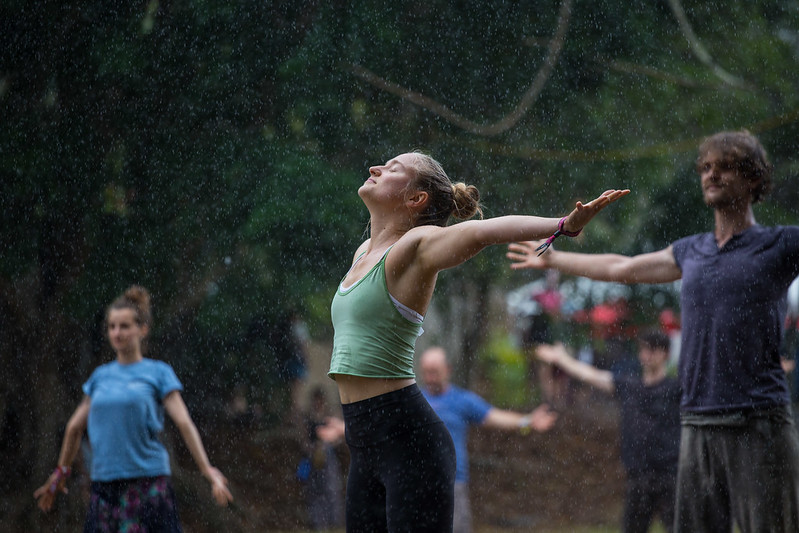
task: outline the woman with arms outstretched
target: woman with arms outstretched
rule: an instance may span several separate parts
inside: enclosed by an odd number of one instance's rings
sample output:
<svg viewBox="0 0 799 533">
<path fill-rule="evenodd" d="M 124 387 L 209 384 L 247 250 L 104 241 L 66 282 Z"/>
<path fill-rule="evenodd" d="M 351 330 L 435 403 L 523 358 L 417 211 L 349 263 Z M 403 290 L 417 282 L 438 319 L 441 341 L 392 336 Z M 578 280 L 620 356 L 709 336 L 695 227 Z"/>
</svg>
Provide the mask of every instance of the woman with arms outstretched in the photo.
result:
<svg viewBox="0 0 799 533">
<path fill-rule="evenodd" d="M 109 306 L 106 315 L 107 336 L 116 356 L 115 360 L 97 368 L 83 387 L 85 396 L 68 422 L 57 466 L 45 484 L 35 491 L 34 496 L 43 512 L 50 510 L 58 492 L 67 493 L 66 480 L 79 449 L 83 433 L 87 429 L 92 450 L 91 471 L 91 501 L 84 528 L 85 533 L 105 531 L 132 531 L 173 533 L 181 531 L 170 475 L 169 455 L 158 437 L 163 428 L 164 411 L 173 420 L 198 466 L 211 485 L 212 493 L 218 504 L 225 505 L 232 500 L 225 476 L 210 464 L 199 434 L 181 397 L 182 386 L 171 366 L 164 362 L 143 357 L 142 345 L 149 332 L 151 317 L 149 293 L 143 287 L 131 286 Z"/>
<path fill-rule="evenodd" d="M 440 164 L 426 154 L 403 153 L 383 165 L 369 168 L 369 176 L 358 191 L 370 214 L 370 238 L 358 247 L 351 267 L 334 295 L 331 312 L 335 335 L 329 375 L 336 381 L 341 399 L 351 460 L 347 488 L 347 532 L 436 532 L 451 531 L 455 458 L 452 442 L 447 430 L 424 399 L 415 382 L 413 366 L 414 347 L 440 271 L 460 265 L 489 245 L 561 235 L 575 235 L 605 206 L 627 194 L 628 190 L 609 190 L 587 204 L 577 203 L 572 213 L 560 219 L 529 216 L 509 216 L 469 221 L 447 227 L 448 218 L 468 219 L 481 212 L 477 188 L 460 183 L 453 185 Z"/>
</svg>

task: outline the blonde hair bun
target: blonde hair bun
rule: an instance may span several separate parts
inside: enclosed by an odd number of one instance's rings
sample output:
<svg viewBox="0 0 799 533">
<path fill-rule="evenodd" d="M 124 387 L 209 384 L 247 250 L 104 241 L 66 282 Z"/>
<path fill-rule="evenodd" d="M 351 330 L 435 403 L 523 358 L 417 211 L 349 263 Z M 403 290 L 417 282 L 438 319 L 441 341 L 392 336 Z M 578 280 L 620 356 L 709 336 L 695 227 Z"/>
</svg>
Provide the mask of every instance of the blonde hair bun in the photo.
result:
<svg viewBox="0 0 799 533">
<path fill-rule="evenodd" d="M 452 215 L 457 219 L 464 220 L 471 218 L 478 214 L 482 219 L 483 213 L 479 202 L 480 198 L 478 189 L 474 186 L 459 182 L 452 185 L 453 192 L 454 208 Z"/>
</svg>

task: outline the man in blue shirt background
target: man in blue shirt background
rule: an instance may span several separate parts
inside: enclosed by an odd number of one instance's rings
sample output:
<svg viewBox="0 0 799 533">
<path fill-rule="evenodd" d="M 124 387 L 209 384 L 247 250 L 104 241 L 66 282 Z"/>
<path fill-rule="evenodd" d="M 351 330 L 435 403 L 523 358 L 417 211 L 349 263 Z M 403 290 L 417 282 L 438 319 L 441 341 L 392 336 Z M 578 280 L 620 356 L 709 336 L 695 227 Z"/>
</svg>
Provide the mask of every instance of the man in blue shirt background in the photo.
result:
<svg viewBox="0 0 799 533">
<path fill-rule="evenodd" d="M 455 444 L 456 458 L 454 533 L 467 533 L 471 531 L 471 515 L 468 491 L 469 465 L 467 442 L 469 426 L 474 425 L 499 429 L 526 432 L 532 430 L 543 432 L 551 428 L 557 418 L 557 414 L 544 404 L 527 414 L 501 409 L 492 406 L 477 394 L 454 385 L 450 382 L 451 370 L 444 348 L 439 347 L 431 347 L 422 354 L 419 360 L 423 394 L 448 429 Z"/>
</svg>

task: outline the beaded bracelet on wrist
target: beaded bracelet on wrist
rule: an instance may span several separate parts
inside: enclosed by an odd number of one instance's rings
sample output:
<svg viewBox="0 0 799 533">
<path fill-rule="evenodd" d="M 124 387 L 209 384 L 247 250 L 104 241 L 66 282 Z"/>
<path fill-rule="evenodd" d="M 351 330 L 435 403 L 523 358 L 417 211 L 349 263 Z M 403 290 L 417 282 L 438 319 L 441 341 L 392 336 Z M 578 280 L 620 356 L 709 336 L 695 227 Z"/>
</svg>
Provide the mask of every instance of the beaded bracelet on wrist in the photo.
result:
<svg viewBox="0 0 799 533">
<path fill-rule="evenodd" d="M 55 494 L 57 490 L 59 484 L 61 480 L 68 477 L 71 473 L 71 468 L 68 466 L 58 465 L 53 472 L 55 476 L 48 489 L 51 494 Z"/>
<path fill-rule="evenodd" d="M 575 237 L 579 235 L 582 230 L 579 230 L 575 232 L 571 231 L 565 230 L 563 226 L 567 217 L 563 216 L 558 223 L 558 229 L 543 243 L 535 250 L 539 251 L 538 256 L 542 254 L 549 248 L 556 238 L 562 235 L 569 237 Z"/>
</svg>

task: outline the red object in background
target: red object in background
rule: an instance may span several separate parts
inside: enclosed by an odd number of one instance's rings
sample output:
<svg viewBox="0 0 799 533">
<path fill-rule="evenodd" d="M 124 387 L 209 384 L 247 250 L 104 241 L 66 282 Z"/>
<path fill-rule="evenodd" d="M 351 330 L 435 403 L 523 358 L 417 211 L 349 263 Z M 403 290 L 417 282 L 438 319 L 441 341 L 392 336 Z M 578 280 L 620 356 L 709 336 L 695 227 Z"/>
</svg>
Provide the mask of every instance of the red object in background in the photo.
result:
<svg viewBox="0 0 799 533">
<path fill-rule="evenodd" d="M 591 309 L 588 316 L 592 327 L 592 331 L 595 337 L 607 339 L 614 338 L 628 338 L 630 333 L 627 329 L 624 323 L 628 316 L 627 301 L 622 298 L 610 302 L 606 302 L 598 305 Z"/>
<path fill-rule="evenodd" d="M 672 309 L 667 309 L 662 310 L 659 316 L 659 320 L 661 327 L 666 334 L 671 334 L 674 332 L 679 331 L 681 327 L 679 319 Z"/>
<path fill-rule="evenodd" d="M 601 304 L 594 307 L 590 312 L 590 320 L 595 324 L 609 326 L 618 321 L 621 317 L 616 309 L 612 306 L 608 304 Z"/>
<path fill-rule="evenodd" d="M 545 313 L 552 315 L 558 315 L 560 312 L 562 301 L 562 295 L 556 290 L 546 290 L 533 296 L 533 298 L 542 308 Z"/>
</svg>

